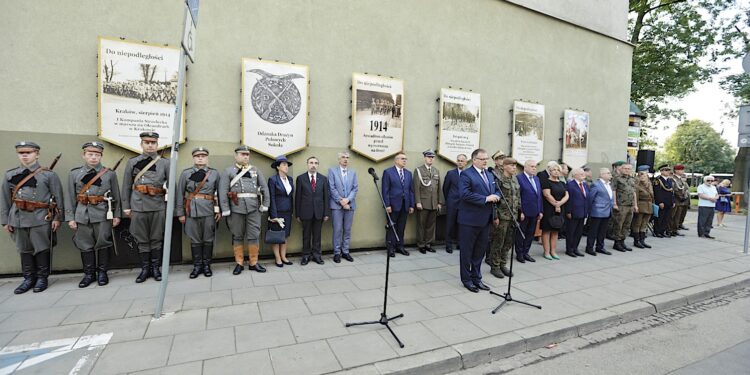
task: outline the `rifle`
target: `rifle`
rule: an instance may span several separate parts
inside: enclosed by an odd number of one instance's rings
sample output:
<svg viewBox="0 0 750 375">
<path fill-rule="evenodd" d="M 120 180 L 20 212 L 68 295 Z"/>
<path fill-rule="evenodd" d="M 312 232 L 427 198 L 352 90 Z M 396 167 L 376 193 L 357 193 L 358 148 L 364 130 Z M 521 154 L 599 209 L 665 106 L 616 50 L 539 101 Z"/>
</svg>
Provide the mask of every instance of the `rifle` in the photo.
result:
<svg viewBox="0 0 750 375">
<path fill-rule="evenodd" d="M 58 213 L 56 198 L 54 195 L 51 195 L 49 202 L 48 217 L 50 222 L 54 221 Z M 56 242 L 55 233 L 52 229 L 52 225 L 51 224 L 49 234 L 50 245 L 49 254 L 50 254 L 49 271 L 50 275 L 52 272 L 52 261 L 54 252 L 53 251 Z M 62 152 L 54 158 L 47 170 L 52 171 L 62 156 Z"/>
<path fill-rule="evenodd" d="M 111 192 L 109 191 L 104 194 L 105 199 L 108 203 L 108 210 L 106 218 L 108 220 L 113 220 L 114 218 L 112 210 L 113 210 L 112 206 L 112 202 L 113 198 L 111 196 Z M 114 230 L 114 226 L 111 226 L 111 233 L 114 253 L 116 257 L 119 255 L 116 243 L 116 238 Z M 125 156 L 126 155 L 122 155 L 120 159 L 116 163 L 111 170 L 113 173 L 118 168 Z"/>
</svg>

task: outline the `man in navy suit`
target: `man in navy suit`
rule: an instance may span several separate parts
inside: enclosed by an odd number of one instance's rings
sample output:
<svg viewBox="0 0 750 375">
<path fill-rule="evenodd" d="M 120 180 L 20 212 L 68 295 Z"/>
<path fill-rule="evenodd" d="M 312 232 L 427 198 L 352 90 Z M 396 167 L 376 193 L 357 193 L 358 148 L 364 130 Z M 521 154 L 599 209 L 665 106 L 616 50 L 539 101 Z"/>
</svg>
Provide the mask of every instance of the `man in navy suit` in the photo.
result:
<svg viewBox="0 0 750 375">
<path fill-rule="evenodd" d="M 586 253 L 595 256 L 599 253 L 610 255 L 612 254 L 604 249 L 604 241 L 607 231 L 608 223 L 611 216 L 614 203 L 614 195 L 610 183 L 612 175 L 608 168 L 602 168 L 600 171 L 600 179 L 592 183 L 587 199 L 590 209 L 590 228 L 587 237 Z M 593 250 L 596 241 L 596 251 Z"/>
<path fill-rule="evenodd" d="M 297 177 L 296 182 L 297 187 L 294 200 L 295 202 L 295 213 L 297 220 L 302 222 L 303 228 L 303 256 L 301 260 L 301 265 L 307 265 L 311 259 L 316 263 L 324 264 L 321 254 L 321 232 L 323 222 L 328 220 L 331 214 L 329 203 L 329 191 L 327 177 L 317 172 L 319 162 L 317 158 L 313 156 L 307 159 L 308 170 Z"/>
<path fill-rule="evenodd" d="M 458 208 L 460 201 L 460 175 L 466 166 L 467 158 L 465 154 L 458 154 L 456 161 L 457 168 L 448 171 L 444 180 L 442 188 L 446 203 L 447 216 L 446 219 L 446 253 L 452 253 L 454 245 L 457 245 L 457 232 L 458 224 L 457 222 Z"/>
<path fill-rule="evenodd" d="M 575 168 L 572 173 L 572 178 L 567 184 L 569 199 L 566 204 L 567 227 L 566 244 L 566 254 L 572 257 L 583 257 L 584 255 L 577 250 L 579 246 L 583 230 L 584 222 L 589 213 L 589 208 L 587 200 L 589 189 L 586 185 L 585 180 L 585 171 L 581 168 Z"/>
<path fill-rule="evenodd" d="M 351 263 L 353 259 L 349 253 L 349 249 L 354 212 L 356 207 L 355 200 L 358 190 L 357 173 L 348 166 L 350 156 L 348 152 L 341 152 L 338 155 L 339 166 L 328 169 L 328 179 L 330 191 L 330 206 L 332 215 L 333 229 L 334 262 L 339 263 L 342 257 Z"/>
<path fill-rule="evenodd" d="M 531 262 L 536 262 L 529 254 L 537 221 L 541 219 L 543 215 L 542 196 L 542 190 L 540 181 L 536 174 L 536 161 L 532 160 L 527 160 L 524 164 L 524 171 L 516 176 L 520 186 L 521 202 L 521 210 L 523 214 L 523 218 L 519 223 L 521 232 L 516 234 L 516 258 L 520 263 Z M 522 232 L 525 238 L 520 235 Z"/>
<path fill-rule="evenodd" d="M 460 192 L 461 198 L 458 215 L 459 229 L 460 265 L 460 275 L 463 285 L 472 292 L 477 293 L 480 289 L 489 290 L 490 288 L 481 281 L 481 264 L 489 244 L 489 229 L 495 217 L 495 205 L 500 199 L 499 193 L 490 172 L 485 168 L 489 159 L 487 152 L 482 149 L 477 149 L 472 152 L 472 166 L 461 173 L 460 182 Z"/>
<path fill-rule="evenodd" d="M 400 152 L 394 157 L 394 166 L 383 171 L 381 190 L 387 212 L 390 214 L 398 236 L 398 240 L 394 237 L 392 229 L 388 228 L 386 234 L 386 243 L 389 256 L 394 257 L 396 251 L 408 257 L 409 253 L 404 247 L 404 233 L 408 216 L 414 212 L 415 204 L 412 175 L 409 171 L 405 169 L 408 158 L 404 153 Z"/>
</svg>

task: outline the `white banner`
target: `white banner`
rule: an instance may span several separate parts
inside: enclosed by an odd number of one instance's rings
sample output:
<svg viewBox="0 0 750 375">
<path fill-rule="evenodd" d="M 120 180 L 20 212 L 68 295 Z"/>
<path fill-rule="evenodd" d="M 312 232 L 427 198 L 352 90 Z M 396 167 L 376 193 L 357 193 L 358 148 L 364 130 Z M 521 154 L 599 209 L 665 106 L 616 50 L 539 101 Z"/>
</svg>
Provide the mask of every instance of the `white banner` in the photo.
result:
<svg viewBox="0 0 750 375">
<path fill-rule="evenodd" d="M 563 156 L 562 160 L 572 168 L 580 167 L 587 163 L 588 152 L 587 143 L 589 132 L 589 113 L 580 111 L 570 110 L 565 110 L 563 121 Z"/>
<path fill-rule="evenodd" d="M 354 73 L 353 77 L 352 94 L 352 150 L 376 162 L 389 157 L 401 151 L 403 147 L 403 115 L 404 111 L 403 90 L 403 80 Z"/>
<path fill-rule="evenodd" d="M 459 154 L 470 156 L 473 150 L 479 148 L 481 124 L 480 112 L 481 102 L 480 94 L 476 93 L 449 89 L 441 89 L 440 100 L 440 124 L 438 154 L 454 163 Z"/>
<path fill-rule="evenodd" d="M 520 164 L 524 164 L 528 160 L 532 160 L 538 163 L 543 159 L 544 119 L 544 105 L 540 104 L 515 101 L 513 108 L 513 144 L 512 155 Z"/>
</svg>

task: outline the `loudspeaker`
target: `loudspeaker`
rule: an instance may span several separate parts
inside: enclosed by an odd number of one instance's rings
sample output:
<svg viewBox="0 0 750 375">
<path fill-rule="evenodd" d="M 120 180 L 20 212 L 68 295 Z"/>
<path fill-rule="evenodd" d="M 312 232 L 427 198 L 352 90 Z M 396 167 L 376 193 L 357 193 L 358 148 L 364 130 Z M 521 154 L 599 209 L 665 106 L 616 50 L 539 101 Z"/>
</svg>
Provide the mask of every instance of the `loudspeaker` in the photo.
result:
<svg viewBox="0 0 750 375">
<path fill-rule="evenodd" d="M 650 173 L 654 173 L 655 150 L 639 150 L 637 154 L 637 166 L 646 165 L 650 166 Z"/>
</svg>

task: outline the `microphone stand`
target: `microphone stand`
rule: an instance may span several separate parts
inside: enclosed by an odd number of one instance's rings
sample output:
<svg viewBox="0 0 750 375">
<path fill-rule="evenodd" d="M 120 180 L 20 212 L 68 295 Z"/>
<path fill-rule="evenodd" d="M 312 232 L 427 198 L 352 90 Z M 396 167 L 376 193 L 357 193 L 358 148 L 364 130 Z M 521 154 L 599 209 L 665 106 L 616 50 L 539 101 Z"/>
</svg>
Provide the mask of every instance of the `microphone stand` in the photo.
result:
<svg viewBox="0 0 750 375">
<path fill-rule="evenodd" d="M 542 306 L 514 299 L 511 294 L 511 287 L 513 275 L 513 267 L 515 255 L 515 247 L 516 241 L 513 241 L 510 256 L 510 274 L 508 277 L 507 293 L 501 294 L 491 291 L 489 293 L 503 298 L 503 300 L 496 308 L 492 310 L 492 314 L 495 314 L 499 309 L 503 307 L 506 302 L 515 302 L 539 309 L 542 309 Z M 512 211 L 508 202 L 502 191 L 498 182 L 498 178 L 493 171 L 493 179 L 502 200 L 507 210 L 512 213 Z M 520 235 L 522 239 L 525 239 L 525 235 L 521 230 L 520 225 L 513 214 L 511 217 L 517 231 Z"/>
<path fill-rule="evenodd" d="M 383 304 L 383 308 L 379 320 L 374 321 L 370 321 L 350 323 L 346 323 L 345 327 L 361 325 L 380 324 L 385 326 L 393 336 L 400 348 L 404 348 L 404 345 L 389 325 L 390 321 L 403 317 L 403 313 L 397 315 L 389 318 L 386 313 L 387 307 L 388 286 L 390 263 L 390 256 L 388 251 L 386 251 L 386 262 L 385 283 Z M 372 176 L 374 185 L 379 196 L 388 221 L 387 227 L 392 231 L 397 243 L 399 242 L 399 238 L 390 214 L 387 210 L 382 194 L 377 182 L 378 178 L 371 167 L 369 171 Z"/>
</svg>

